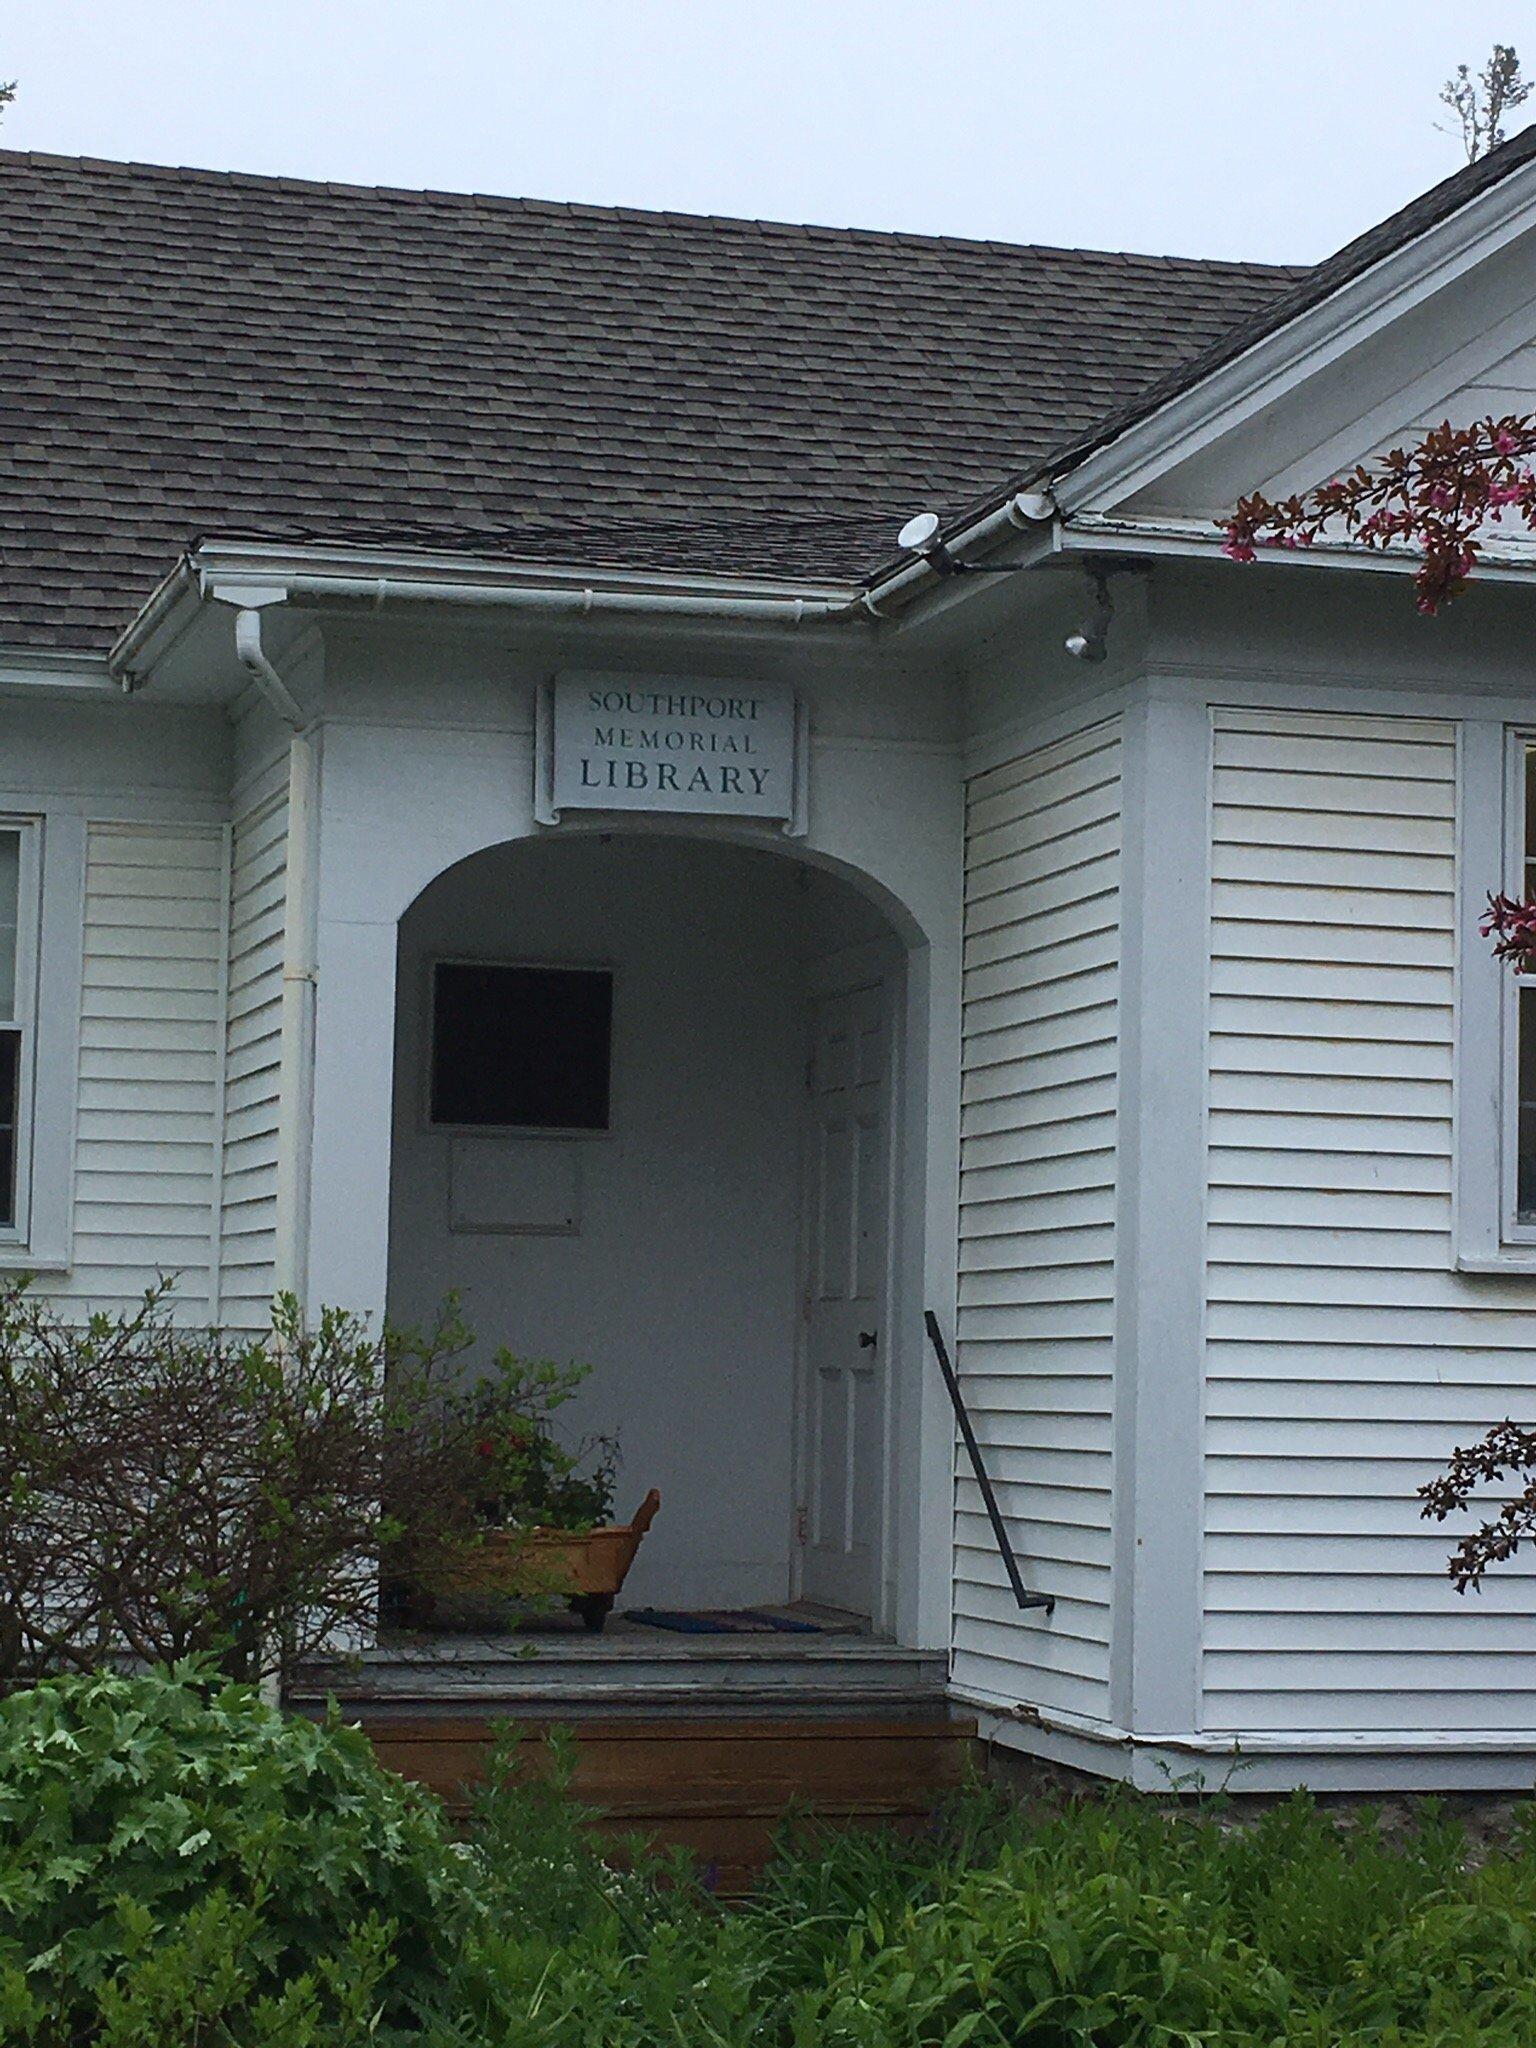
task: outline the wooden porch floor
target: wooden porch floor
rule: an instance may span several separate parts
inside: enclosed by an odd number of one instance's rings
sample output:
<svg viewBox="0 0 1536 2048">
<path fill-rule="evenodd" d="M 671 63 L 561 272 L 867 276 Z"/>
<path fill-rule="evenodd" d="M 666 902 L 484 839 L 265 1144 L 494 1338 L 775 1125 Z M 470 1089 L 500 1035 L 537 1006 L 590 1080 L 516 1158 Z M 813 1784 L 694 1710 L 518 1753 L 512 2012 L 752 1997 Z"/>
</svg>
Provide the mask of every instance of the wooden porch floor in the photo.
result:
<svg viewBox="0 0 1536 2048">
<path fill-rule="evenodd" d="M 904 1649 L 851 1623 L 805 1634 L 692 1635 L 646 1626 L 619 1614 L 600 1635 L 557 1617 L 531 1630 L 493 1635 L 390 1635 L 356 1659 L 309 1666 L 292 1693 L 295 1705 L 315 1707 L 331 1694 L 346 1706 L 367 1704 L 371 1716 L 474 1711 L 558 1721 L 636 1713 L 654 1716 L 677 1712 L 832 1714 L 943 1715 L 947 1669 L 944 1653 Z"/>
</svg>

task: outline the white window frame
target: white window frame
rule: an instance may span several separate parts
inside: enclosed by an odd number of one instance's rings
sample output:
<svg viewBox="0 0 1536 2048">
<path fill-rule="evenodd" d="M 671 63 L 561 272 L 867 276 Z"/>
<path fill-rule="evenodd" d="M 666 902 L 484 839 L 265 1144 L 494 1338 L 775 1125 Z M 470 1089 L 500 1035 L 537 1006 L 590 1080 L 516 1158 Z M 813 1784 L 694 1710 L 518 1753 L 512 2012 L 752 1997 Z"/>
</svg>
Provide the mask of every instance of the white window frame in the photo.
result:
<svg viewBox="0 0 1536 2048">
<path fill-rule="evenodd" d="M 1500 1171 L 1501 1240 L 1509 1246 L 1529 1246 L 1536 1258 L 1536 1217 L 1524 1221 L 1518 1216 L 1519 1086 L 1519 996 L 1522 988 L 1536 989 L 1536 974 L 1520 974 L 1501 962 L 1501 1050 L 1503 1105 Z M 1511 728 L 1507 734 L 1505 804 L 1506 865 L 1500 887 L 1519 901 L 1528 894 L 1525 787 L 1529 756 L 1536 745 L 1536 729 Z"/>
<path fill-rule="evenodd" d="M 1458 792 L 1455 1079 L 1454 1263 L 1457 1270 L 1474 1273 L 1536 1273 L 1536 1220 L 1521 1222 L 1515 1213 L 1518 1145 L 1518 997 L 1521 981 L 1478 932 L 1490 890 L 1524 895 L 1524 772 L 1527 749 L 1536 748 L 1536 725 L 1475 718 L 1463 722 L 1459 755 Z M 1525 977 L 1524 986 L 1536 986 L 1536 977 Z"/>
<path fill-rule="evenodd" d="M 18 947 L 18 1008 L 27 1005 L 18 1107 L 16 1224 L 0 1231 L 0 1272 L 67 1273 L 72 1261 L 73 1189 L 84 941 L 86 822 L 82 815 L 9 791 L 10 800 L 0 812 L 0 827 L 23 830 Z"/>
<path fill-rule="evenodd" d="M 38 972 L 42 913 L 41 890 L 43 821 L 39 818 L 0 812 L 0 832 L 17 835 L 19 843 L 13 1014 L 2 1022 L 4 1030 L 18 1032 L 21 1039 L 17 1073 L 13 1162 L 15 1213 L 11 1223 L 0 1222 L 0 1246 L 12 1249 L 29 1245 L 31 1224 L 38 1023 Z"/>
</svg>

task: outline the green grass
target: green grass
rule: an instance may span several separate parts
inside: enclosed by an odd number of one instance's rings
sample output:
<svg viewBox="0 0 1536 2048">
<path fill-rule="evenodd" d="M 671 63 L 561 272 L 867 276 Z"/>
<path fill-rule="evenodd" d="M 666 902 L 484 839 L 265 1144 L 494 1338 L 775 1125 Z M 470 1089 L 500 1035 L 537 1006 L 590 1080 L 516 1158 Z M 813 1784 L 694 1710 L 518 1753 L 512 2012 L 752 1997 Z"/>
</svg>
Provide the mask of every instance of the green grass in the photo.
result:
<svg viewBox="0 0 1536 2048">
<path fill-rule="evenodd" d="M 684 1863 L 641 1855 L 632 1871 L 613 1870 L 559 1785 L 486 1795 L 466 1839 L 456 1840 L 436 1802 L 380 1772 L 358 1733 L 282 1722 L 244 1688 L 101 1677 L 54 1682 L 0 1703 L 0 2042 L 35 2048 L 622 2048 L 1189 2048 L 1361 2048 L 1536 2048 L 1536 1841 L 1522 1825 L 1504 1848 L 1476 1856 L 1454 1818 L 1429 1806 L 1389 1832 L 1365 1815 L 1342 1826 L 1301 1798 L 1242 1822 L 1219 1804 L 1192 1812 L 1122 1794 L 1029 1812 L 973 1787 L 922 1837 L 824 1833 L 798 1820 L 750 1901 L 727 1909 Z"/>
</svg>

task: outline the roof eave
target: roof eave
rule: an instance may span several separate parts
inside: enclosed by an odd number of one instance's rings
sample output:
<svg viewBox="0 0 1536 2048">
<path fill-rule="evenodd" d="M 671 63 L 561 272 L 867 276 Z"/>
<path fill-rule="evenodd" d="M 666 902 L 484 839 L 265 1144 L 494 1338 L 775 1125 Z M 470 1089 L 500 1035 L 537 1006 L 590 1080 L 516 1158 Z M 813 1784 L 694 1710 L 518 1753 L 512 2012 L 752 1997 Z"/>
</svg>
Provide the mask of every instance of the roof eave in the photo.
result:
<svg viewBox="0 0 1536 2048">
<path fill-rule="evenodd" d="M 1232 568 L 1223 551 L 1224 536 L 1214 522 L 1171 518 L 1117 517 L 1112 514 L 1083 514 L 1061 531 L 1062 554 L 1210 561 Z M 1408 549 L 1371 549 L 1354 540 L 1321 541 L 1304 548 L 1261 548 L 1252 567 L 1362 572 L 1409 577 L 1420 567 L 1420 556 Z M 1475 573 L 1477 583 L 1536 584 L 1536 544 L 1483 542 Z"/>
<path fill-rule="evenodd" d="M 1436 295 L 1536 227 L 1536 161 L 1527 161 L 1499 182 L 1337 288 L 1108 439 L 1059 458 L 1047 467 L 1052 484 L 1068 515 L 1091 504 L 1107 509 L 1140 491 L 1156 477 L 1276 399 L 1284 391 L 1336 361 L 1374 333 Z"/>
<path fill-rule="evenodd" d="M 1269 331 L 1198 380 L 1108 432 L 1063 449 L 965 508 L 942 532 L 952 551 L 976 545 L 977 535 L 994 531 L 1000 515 L 1022 495 L 1050 493 L 1063 515 L 1058 545 L 1064 547 L 1073 517 L 1088 509 L 1105 510 L 1124 500 L 1214 436 L 1273 400 L 1278 391 L 1348 351 L 1369 333 L 1436 293 L 1536 225 L 1536 159 L 1527 158 L 1499 180 Z M 891 563 L 875 573 L 866 586 L 866 603 L 883 608 L 914 580 L 910 566 Z"/>
<path fill-rule="evenodd" d="M 562 563 L 534 563 L 471 555 L 314 543 L 296 544 L 210 537 L 193 546 L 156 588 L 114 644 L 106 660 L 109 673 L 131 688 L 162 660 L 208 600 L 242 607 L 282 600 L 327 601 L 375 610 L 423 602 L 468 611 L 494 607 L 560 616 L 634 615 L 785 627 L 871 622 L 859 601 L 859 586 L 849 582 L 713 575 Z"/>
</svg>

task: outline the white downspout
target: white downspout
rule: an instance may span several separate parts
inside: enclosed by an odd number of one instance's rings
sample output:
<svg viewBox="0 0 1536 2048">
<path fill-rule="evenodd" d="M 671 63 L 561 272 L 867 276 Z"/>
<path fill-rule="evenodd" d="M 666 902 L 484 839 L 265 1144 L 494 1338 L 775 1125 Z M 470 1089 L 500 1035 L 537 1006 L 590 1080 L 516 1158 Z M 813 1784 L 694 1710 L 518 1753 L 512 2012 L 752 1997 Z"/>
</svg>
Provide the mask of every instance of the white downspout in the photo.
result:
<svg viewBox="0 0 1536 2048">
<path fill-rule="evenodd" d="M 294 1294 L 303 1313 L 307 1308 L 317 960 L 315 835 L 318 821 L 319 734 L 264 651 L 260 610 L 251 606 L 236 612 L 234 650 L 259 690 L 290 731 L 279 1078 L 279 1105 L 275 1203 L 274 1292 Z"/>
<path fill-rule="evenodd" d="M 251 606 L 238 609 L 235 619 L 235 650 L 238 659 L 251 675 L 258 688 L 277 714 L 295 732 L 302 731 L 309 722 L 302 709 L 265 653 L 262 640 L 261 609 Z"/>
</svg>

